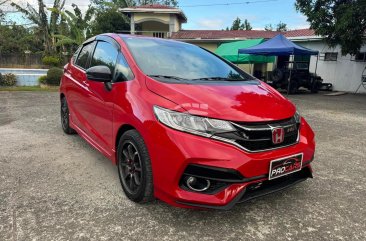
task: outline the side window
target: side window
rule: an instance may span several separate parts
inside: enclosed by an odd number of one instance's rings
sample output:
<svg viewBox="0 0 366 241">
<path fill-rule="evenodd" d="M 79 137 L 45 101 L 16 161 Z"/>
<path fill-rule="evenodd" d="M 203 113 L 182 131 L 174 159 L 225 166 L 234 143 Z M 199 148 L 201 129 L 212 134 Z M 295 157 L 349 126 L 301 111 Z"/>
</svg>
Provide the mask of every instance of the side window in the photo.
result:
<svg viewBox="0 0 366 241">
<path fill-rule="evenodd" d="M 72 58 L 73 63 L 75 64 L 77 58 L 80 51 L 82 47 L 81 45 L 79 48 L 78 46 L 78 48 L 73 55 Z"/>
<path fill-rule="evenodd" d="M 93 43 L 90 43 L 84 46 L 80 52 L 78 58 L 75 63 L 78 66 L 84 69 L 86 69 L 88 64 L 88 59 L 90 55 L 93 50 L 94 45 L 94 41 Z"/>
<path fill-rule="evenodd" d="M 99 41 L 94 52 L 91 62 L 91 66 L 90 67 L 101 65 L 108 66 L 110 69 L 113 74 L 114 72 L 115 66 L 118 54 L 118 51 L 114 46 L 107 42 L 101 41 Z"/>
<path fill-rule="evenodd" d="M 118 58 L 116 66 L 115 78 L 115 82 L 121 82 L 127 80 L 125 79 L 130 80 L 134 79 L 134 75 L 127 62 L 125 58 L 121 52 L 118 56 Z"/>
</svg>

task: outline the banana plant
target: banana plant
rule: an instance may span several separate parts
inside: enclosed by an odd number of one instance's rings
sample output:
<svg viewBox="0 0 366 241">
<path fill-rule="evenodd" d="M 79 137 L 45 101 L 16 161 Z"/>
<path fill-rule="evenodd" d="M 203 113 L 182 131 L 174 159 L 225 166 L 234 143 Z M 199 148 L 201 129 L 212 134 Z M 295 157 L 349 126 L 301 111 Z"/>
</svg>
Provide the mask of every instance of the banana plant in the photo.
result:
<svg viewBox="0 0 366 241">
<path fill-rule="evenodd" d="M 90 31 L 89 26 L 90 26 L 90 22 L 96 10 L 90 5 L 84 15 L 76 4 L 72 4 L 73 12 L 67 10 L 60 12 L 61 17 L 67 24 L 69 28 L 69 32 L 68 36 L 60 34 L 53 35 L 57 39 L 56 46 L 75 45 L 79 45 L 84 42 L 86 38 Z M 58 11 L 53 9 L 50 11 Z"/>
<path fill-rule="evenodd" d="M 51 14 L 49 19 L 47 12 L 47 8 L 43 0 L 38 0 L 38 10 L 35 9 L 31 4 L 27 3 L 25 7 L 21 6 L 13 1 L 10 6 L 13 6 L 35 25 L 39 28 L 40 32 L 42 32 L 45 49 L 46 54 L 48 54 L 56 51 L 56 47 L 52 35 L 56 33 L 57 29 L 57 25 L 59 21 L 60 17 L 60 13 L 64 7 L 66 0 L 54 0 L 52 9 L 54 9 Z"/>
</svg>

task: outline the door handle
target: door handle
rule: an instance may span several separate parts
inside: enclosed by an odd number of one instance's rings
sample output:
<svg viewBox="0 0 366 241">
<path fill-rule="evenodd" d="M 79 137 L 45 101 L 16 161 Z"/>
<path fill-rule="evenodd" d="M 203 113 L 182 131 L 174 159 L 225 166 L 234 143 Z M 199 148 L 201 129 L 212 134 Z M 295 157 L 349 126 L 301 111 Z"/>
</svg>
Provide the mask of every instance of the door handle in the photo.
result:
<svg viewBox="0 0 366 241">
<path fill-rule="evenodd" d="M 83 84 L 87 87 L 89 87 L 89 83 L 86 81 L 82 81 Z"/>
</svg>

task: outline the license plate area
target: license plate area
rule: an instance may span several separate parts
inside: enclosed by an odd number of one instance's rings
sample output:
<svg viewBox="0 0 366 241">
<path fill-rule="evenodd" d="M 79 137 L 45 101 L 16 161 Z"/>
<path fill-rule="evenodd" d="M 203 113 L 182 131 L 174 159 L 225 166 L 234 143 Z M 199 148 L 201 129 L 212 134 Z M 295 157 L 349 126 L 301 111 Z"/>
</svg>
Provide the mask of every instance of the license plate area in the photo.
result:
<svg viewBox="0 0 366 241">
<path fill-rule="evenodd" d="M 303 153 L 293 155 L 271 161 L 269 171 L 269 177 L 268 179 L 270 180 L 284 176 L 301 170 L 302 167 Z"/>
</svg>

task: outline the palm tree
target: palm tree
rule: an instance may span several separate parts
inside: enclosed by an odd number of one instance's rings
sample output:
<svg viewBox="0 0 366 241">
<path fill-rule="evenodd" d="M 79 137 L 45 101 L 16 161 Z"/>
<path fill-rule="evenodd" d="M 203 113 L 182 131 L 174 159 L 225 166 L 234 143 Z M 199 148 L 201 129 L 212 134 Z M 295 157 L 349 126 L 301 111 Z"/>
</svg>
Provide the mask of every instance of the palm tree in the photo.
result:
<svg viewBox="0 0 366 241">
<path fill-rule="evenodd" d="M 84 15 L 76 4 L 72 4 L 73 10 L 74 12 L 67 11 L 60 12 L 62 20 L 68 24 L 69 32 L 68 36 L 61 34 L 54 35 L 57 39 L 56 47 L 57 46 L 74 45 L 78 45 L 82 44 L 90 33 L 90 27 L 89 29 L 90 24 L 89 24 L 95 12 L 95 8 L 90 5 Z"/>
<path fill-rule="evenodd" d="M 57 25 L 59 21 L 60 17 L 60 13 L 64 6 L 66 0 L 55 0 L 52 9 L 51 7 L 52 12 L 49 20 L 46 12 L 48 7 L 44 4 L 43 0 L 38 0 L 38 12 L 34 7 L 28 3 L 23 7 L 16 3 L 12 1 L 11 5 L 26 16 L 31 22 L 37 26 L 42 34 L 45 48 L 45 54 L 49 54 L 56 51 L 56 47 L 54 43 L 54 39 L 52 36 L 56 33 L 57 29 Z M 53 11 L 56 10 L 58 11 Z"/>
</svg>

